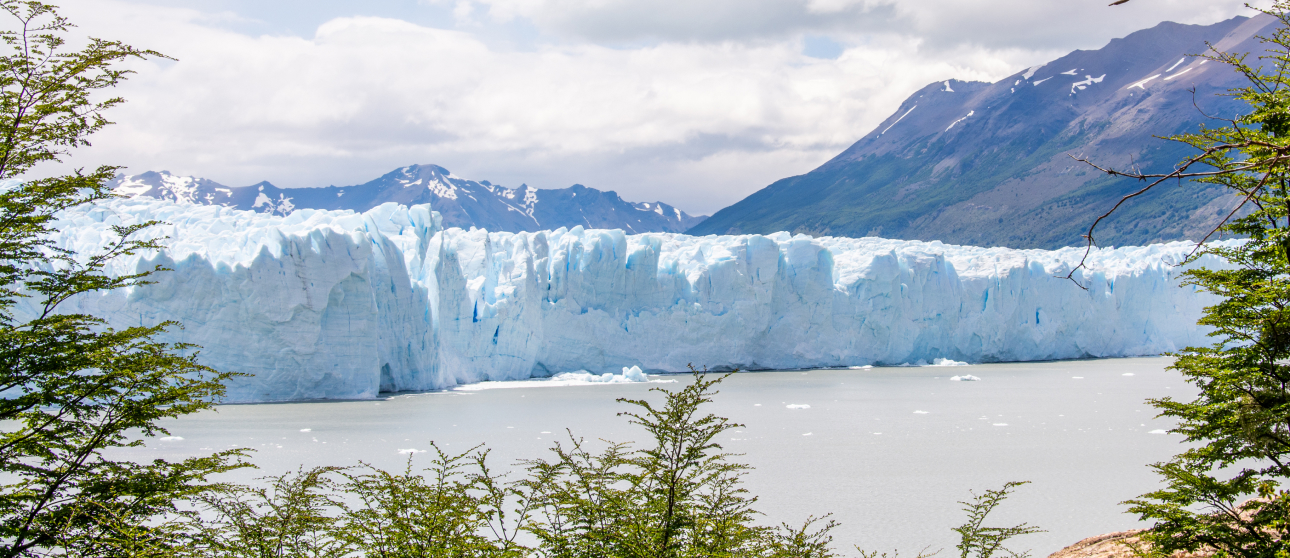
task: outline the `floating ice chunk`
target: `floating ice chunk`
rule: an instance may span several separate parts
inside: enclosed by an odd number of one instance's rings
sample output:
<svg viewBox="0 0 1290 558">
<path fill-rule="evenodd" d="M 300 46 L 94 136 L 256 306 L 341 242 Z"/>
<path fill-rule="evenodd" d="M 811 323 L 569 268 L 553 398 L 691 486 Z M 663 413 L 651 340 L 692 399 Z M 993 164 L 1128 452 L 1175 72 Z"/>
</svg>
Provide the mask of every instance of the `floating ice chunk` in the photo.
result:
<svg viewBox="0 0 1290 558">
<path fill-rule="evenodd" d="M 649 380 L 647 376 L 638 365 L 634 365 L 630 367 L 623 367 L 623 372 L 621 376 L 625 381 L 634 382 L 645 382 Z"/>
<path fill-rule="evenodd" d="M 160 441 L 183 441 L 184 439 L 183 437 L 175 436 L 166 436 L 157 439 Z"/>
<path fill-rule="evenodd" d="M 991 425 L 998 427 L 1005 427 L 1009 425 L 1006 423 L 994 423 Z"/>
<path fill-rule="evenodd" d="M 1156 429 L 1148 432 L 1148 434 L 1158 434 L 1160 435 L 1169 433 L 1166 430 L 1162 429 Z"/>
<path fill-rule="evenodd" d="M 861 366 L 850 366 L 846 368 L 852 370 L 857 370 L 872 369 L 874 365 L 865 365 Z"/>
<path fill-rule="evenodd" d="M 930 366 L 942 367 L 945 366 L 970 366 L 967 362 L 960 361 L 956 361 L 951 359 L 943 358 L 935 358 Z"/>
<path fill-rule="evenodd" d="M 300 432 L 311 432 L 311 429 L 309 428 L 299 429 Z"/>
<path fill-rule="evenodd" d="M 1072 379 L 1077 380 L 1081 380 L 1086 378 L 1079 376 L 1074 376 L 1076 377 L 1072 377 Z"/>
<path fill-rule="evenodd" d="M 398 449 L 398 453 L 406 455 L 409 454 L 424 453 L 429 450 L 423 450 L 412 448 L 408 448 L 406 449 Z"/>
<path fill-rule="evenodd" d="M 631 383 L 648 381 L 647 377 L 638 366 L 623 367 L 623 374 L 604 373 L 598 375 L 582 370 L 557 374 L 550 379 L 550 381 L 557 382 L 611 383 Z"/>
<path fill-rule="evenodd" d="M 558 387 L 584 385 L 600 385 L 638 383 L 672 383 L 676 380 L 650 380 L 646 374 L 637 366 L 623 368 L 623 374 L 617 374 L 609 373 L 597 374 L 582 370 L 560 373 L 548 378 L 508 381 L 491 381 L 462 385 L 452 388 L 453 391 L 478 391 L 492 389 L 502 389 L 544 387 Z"/>
<path fill-rule="evenodd" d="M 934 358 L 930 365 L 927 361 L 920 359 L 913 363 L 903 363 L 896 366 L 901 367 L 933 367 L 956 366 L 968 366 L 968 362 L 956 361 L 951 359 L 941 358 Z"/>
<path fill-rule="evenodd" d="M 916 410 L 912 413 L 917 414 L 930 414 L 926 411 L 918 410 Z"/>
<path fill-rule="evenodd" d="M 788 409 L 808 409 L 812 407 L 808 404 L 789 404 L 785 406 Z"/>
<path fill-rule="evenodd" d="M 950 381 L 954 381 L 958 382 L 965 381 L 981 381 L 981 378 L 968 374 L 958 376 L 954 376 L 950 378 Z"/>
<path fill-rule="evenodd" d="M 804 433 L 803 436 L 810 436 L 814 434 L 811 432 L 806 432 L 808 433 Z"/>
<path fill-rule="evenodd" d="M 1136 375 L 1133 373 L 1125 373 L 1121 375 L 1123 376 L 1130 377 Z"/>
</svg>

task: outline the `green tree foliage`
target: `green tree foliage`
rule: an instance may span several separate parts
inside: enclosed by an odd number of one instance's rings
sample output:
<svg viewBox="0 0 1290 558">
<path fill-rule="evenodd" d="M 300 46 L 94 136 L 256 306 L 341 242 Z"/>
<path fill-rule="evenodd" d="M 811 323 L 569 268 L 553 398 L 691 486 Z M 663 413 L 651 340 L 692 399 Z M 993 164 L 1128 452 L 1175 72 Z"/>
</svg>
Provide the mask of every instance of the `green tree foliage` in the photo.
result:
<svg viewBox="0 0 1290 558">
<path fill-rule="evenodd" d="M 592 451 L 585 440 L 570 435 L 569 444 L 555 444 L 550 458 L 522 462 L 522 476 L 511 483 L 489 470 L 486 451 L 476 448 L 454 456 L 434 445 L 429 467 L 420 472 L 412 470 L 412 457 L 401 473 L 392 473 L 367 465 L 355 468 L 320 467 L 262 479 L 264 487 L 227 486 L 200 496 L 201 513 L 190 516 L 191 555 L 210 557 L 320 557 L 337 556 L 471 558 L 834 558 L 830 532 L 837 524 L 828 518 L 809 518 L 800 525 L 760 526 L 754 498 L 740 484 L 748 466 L 734 463 L 714 440 L 722 431 L 743 426 L 700 410 L 717 393 L 715 387 L 727 376 L 711 377 L 696 371 L 692 382 L 677 390 L 652 389 L 664 397 L 660 405 L 641 399 L 619 399 L 639 410 L 620 414 L 649 433 L 650 442 L 638 450 L 622 443 L 602 442 L 600 451 Z M 1005 551 L 1013 558 L 1029 556 L 1002 549 L 1007 538 L 1040 531 L 1024 524 L 1008 528 L 985 527 L 984 519 L 1019 483 L 1010 483 L 964 504 L 970 522 L 954 530 L 962 536 L 963 558 L 988 558 Z M 861 558 L 885 558 L 887 554 L 860 551 Z M 934 554 L 923 551 L 916 558 L 931 558 Z"/>
<path fill-rule="evenodd" d="M 748 466 L 731 462 L 714 437 L 727 430 L 743 426 L 711 414 L 700 414 L 701 405 L 710 401 L 715 387 L 725 376 L 711 378 L 696 373 L 693 383 L 676 392 L 653 388 L 667 396 L 659 407 L 645 400 L 620 399 L 640 410 L 621 413 L 652 436 L 654 446 L 633 451 L 623 444 L 612 444 L 600 454 L 589 453 L 583 440 L 573 439 L 569 447 L 555 446 L 556 460 L 530 462 L 534 474 L 527 484 L 546 518 L 529 527 L 540 539 L 544 556 L 649 556 L 661 558 L 676 556 L 730 556 L 748 552 L 764 538 L 764 530 L 751 525 L 757 514 L 752 507 L 757 499 L 739 485 Z"/>
<path fill-rule="evenodd" d="M 115 258 L 158 247 L 155 242 L 131 240 L 132 235 L 150 224 L 115 228 L 116 238 L 94 253 L 76 253 L 54 246 L 51 224 L 56 212 L 110 197 L 106 183 L 116 168 L 109 167 L 52 178 L 26 177 L 37 164 L 59 162 L 73 148 L 89 145 L 88 137 L 109 123 L 102 114 L 122 99 L 102 97 L 101 91 L 117 85 L 129 73 L 116 67 L 125 60 L 161 56 L 116 42 L 93 39 L 78 51 L 64 48 L 71 25 L 48 5 L 37 2 L 0 0 L 0 10 L 12 17 L 10 28 L 0 31 L 6 54 L 0 55 L 0 259 L 0 425 L 0 549 L 0 556 L 74 555 L 83 556 L 148 555 L 166 550 L 177 535 L 175 501 L 206 489 L 206 475 L 229 469 L 233 451 L 174 463 L 160 460 L 145 464 L 111 459 L 108 449 L 140 445 L 140 438 L 166 433 L 159 421 L 209 407 L 223 392 L 219 381 L 226 377 L 196 363 L 194 347 L 156 342 L 153 337 L 175 323 L 112 330 L 96 317 L 62 311 L 65 302 L 77 295 L 144 284 L 148 272 L 112 277 L 103 270 Z"/>
<path fill-rule="evenodd" d="M 981 495 L 974 494 L 971 502 L 960 502 L 968 516 L 968 522 L 952 530 L 960 534 L 961 541 L 957 546 L 961 558 L 990 558 L 998 552 L 1005 552 L 1011 558 L 1029 558 L 1029 552 L 1017 553 L 1007 549 L 1002 545 L 1009 539 L 1021 535 L 1043 532 L 1043 530 L 1025 523 L 1010 527 L 984 527 L 985 518 L 1017 487 L 1028 482 L 1008 482 L 1000 490 L 988 490 Z"/>
<path fill-rule="evenodd" d="M 531 510 L 526 501 L 491 472 L 487 464 L 487 452 L 477 449 L 451 456 L 432 443 L 431 464 L 423 476 L 412 471 L 412 457 L 401 474 L 390 473 L 370 466 L 345 472 L 344 496 L 355 503 L 339 502 L 345 524 L 339 535 L 351 548 L 365 556 L 418 558 L 460 557 L 503 558 L 524 556 L 524 548 L 515 541 Z"/>
<path fill-rule="evenodd" d="M 229 485 L 201 494 L 197 499 L 203 513 L 191 515 L 194 535 L 191 550 L 193 555 L 215 558 L 279 558 L 294 557 L 333 558 L 349 555 L 348 549 L 342 538 L 335 536 L 339 523 L 332 494 L 337 484 L 329 475 L 337 471 L 337 467 L 320 467 L 261 479 L 267 485 L 259 487 Z"/>
<path fill-rule="evenodd" d="M 1120 203 L 1168 181 L 1187 179 L 1225 187 L 1241 200 L 1221 229 L 1249 240 L 1238 244 L 1199 244 L 1196 256 L 1211 254 L 1228 262 L 1220 269 L 1197 268 L 1184 271 L 1184 284 L 1217 295 L 1222 301 L 1206 309 L 1200 323 L 1210 327 L 1216 340 L 1211 346 L 1186 348 L 1172 365 L 1200 390 L 1196 400 L 1182 401 L 1167 397 L 1150 401 L 1163 415 L 1179 421 L 1173 432 L 1183 434 L 1190 447 L 1169 461 L 1154 465 L 1167 486 L 1129 502 L 1132 512 L 1155 524 L 1143 538 L 1151 552 L 1162 556 L 1178 551 L 1206 551 L 1247 558 L 1290 558 L 1290 494 L 1285 489 L 1290 476 L 1290 226 L 1290 27 L 1290 1 L 1277 0 L 1267 13 L 1282 21 L 1272 36 L 1260 38 L 1267 50 L 1251 60 L 1249 55 L 1212 51 L 1202 56 L 1235 69 L 1248 79 L 1248 84 L 1228 94 L 1249 104 L 1250 113 L 1228 120 L 1213 117 L 1214 126 L 1167 138 L 1191 146 L 1199 152 L 1165 175 L 1146 175 L 1106 170 L 1110 174 L 1147 180 L 1149 184 Z"/>
</svg>

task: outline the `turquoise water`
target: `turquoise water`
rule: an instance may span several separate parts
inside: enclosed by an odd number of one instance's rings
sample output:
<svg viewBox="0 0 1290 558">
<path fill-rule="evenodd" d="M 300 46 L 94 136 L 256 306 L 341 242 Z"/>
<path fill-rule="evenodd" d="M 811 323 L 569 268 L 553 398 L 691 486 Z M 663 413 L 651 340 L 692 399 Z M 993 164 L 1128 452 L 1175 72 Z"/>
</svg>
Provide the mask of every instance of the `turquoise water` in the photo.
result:
<svg viewBox="0 0 1290 558">
<path fill-rule="evenodd" d="M 1049 532 L 1020 538 L 1014 549 L 1030 548 L 1040 557 L 1087 536 L 1139 526 L 1117 503 L 1157 487 L 1157 480 L 1146 466 L 1180 451 L 1178 436 L 1158 433 L 1169 426 L 1143 400 L 1169 395 L 1188 397 L 1195 392 L 1160 358 L 923 367 L 738 373 L 726 380 L 710 411 L 745 424 L 720 441 L 756 468 L 746 480 L 768 522 L 801 522 L 807 515 L 831 513 L 842 525 L 834 534 L 840 548 L 895 549 L 909 556 L 927 545 L 948 557 L 955 553 L 952 527 L 963 521 L 957 501 L 969 498 L 969 490 L 993 489 L 1010 480 L 1032 480 L 999 509 L 995 523 L 1031 522 Z M 233 447 L 253 447 L 260 471 L 237 473 L 239 481 L 311 465 L 349 465 L 361 460 L 386 468 L 401 468 L 411 450 L 425 450 L 432 439 L 446 449 L 464 451 L 482 442 L 494 451 L 491 458 L 500 469 L 520 458 L 540 457 L 556 438 L 567 438 L 566 429 L 589 440 L 641 441 L 641 433 L 615 414 L 628 408 L 614 401 L 619 397 L 649 397 L 648 389 L 669 384 L 622 384 L 532 387 L 398 395 L 381 401 L 232 405 L 172 422 L 172 440 L 152 440 L 137 458 L 174 457 Z M 950 376 L 972 373 L 980 382 L 951 382 Z M 655 378 L 687 382 L 687 375 Z"/>
</svg>

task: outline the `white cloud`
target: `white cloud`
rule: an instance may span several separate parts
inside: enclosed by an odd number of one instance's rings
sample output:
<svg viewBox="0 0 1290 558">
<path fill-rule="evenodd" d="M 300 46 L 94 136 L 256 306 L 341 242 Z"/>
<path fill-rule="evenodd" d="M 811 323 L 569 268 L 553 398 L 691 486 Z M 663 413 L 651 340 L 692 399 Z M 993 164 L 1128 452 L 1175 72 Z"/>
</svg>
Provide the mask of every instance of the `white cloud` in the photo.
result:
<svg viewBox="0 0 1290 558">
<path fill-rule="evenodd" d="M 973 23 L 972 6 L 985 10 L 985 2 L 886 5 L 875 0 L 814 0 L 810 4 L 785 0 L 659 0 L 662 4 L 620 0 L 440 0 L 458 13 L 457 30 L 425 27 L 397 19 L 363 16 L 334 17 L 309 36 L 251 36 L 216 25 L 204 11 L 113 0 L 78 0 L 64 10 L 86 32 L 165 52 L 180 60 L 145 63 L 119 92 L 130 101 L 110 115 L 116 122 L 75 160 L 81 166 L 104 162 L 202 176 L 236 186 L 267 179 L 283 187 L 362 183 L 405 163 L 437 163 L 465 176 L 514 186 L 563 187 L 573 183 L 615 190 L 631 201 L 663 200 L 694 212 L 712 212 L 780 178 L 810 170 L 847 147 L 890 114 L 909 93 L 926 84 L 951 78 L 995 80 L 1069 49 L 937 38 L 957 18 Z M 835 35 L 847 47 L 836 60 L 804 57 L 801 35 L 785 29 L 821 24 L 825 12 L 844 22 L 870 16 L 901 24 L 893 30 Z M 552 38 L 520 50 L 488 39 L 486 26 L 508 18 L 532 21 Z M 1015 20 L 1043 30 L 1042 15 L 1020 0 L 1006 0 L 1005 8 L 1019 10 Z M 614 41 L 575 40 L 598 29 L 601 35 L 625 38 L 652 36 L 667 38 L 628 47 Z M 966 29 L 955 32 L 970 39 L 991 33 Z M 1066 17 L 1070 9 L 1050 8 L 1052 18 Z M 1183 0 L 1162 0 L 1168 5 L 1192 5 Z"/>
<path fill-rule="evenodd" d="M 1249 12 L 1240 0 L 1139 0 L 1111 8 L 1106 1 L 1064 2 L 1025 0 L 623 0 L 477 0 L 497 19 L 526 18 L 551 35 L 613 43 L 649 39 L 689 41 L 764 40 L 804 33 L 825 33 L 860 39 L 876 34 L 894 33 L 924 39 L 923 48 L 943 49 L 965 44 L 976 44 L 999 48 L 1056 49 L 1097 48 L 1110 39 L 1168 20 L 1184 23 L 1210 23 Z M 1268 0 L 1253 3 L 1270 4 Z"/>
</svg>

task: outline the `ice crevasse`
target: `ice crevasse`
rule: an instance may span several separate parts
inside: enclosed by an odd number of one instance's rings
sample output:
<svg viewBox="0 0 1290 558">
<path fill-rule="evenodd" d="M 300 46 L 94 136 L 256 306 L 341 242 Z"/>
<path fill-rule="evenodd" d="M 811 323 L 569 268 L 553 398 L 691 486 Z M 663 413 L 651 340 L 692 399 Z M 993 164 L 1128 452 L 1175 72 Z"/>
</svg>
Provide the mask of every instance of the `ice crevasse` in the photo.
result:
<svg viewBox="0 0 1290 558">
<path fill-rule="evenodd" d="M 229 384 L 228 400 L 245 402 L 327 398 L 371 398 L 383 391 L 428 390 L 487 380 L 514 380 L 578 370 L 599 374 L 637 365 L 648 371 L 679 371 L 691 363 L 712 368 L 762 369 L 896 364 L 941 358 L 972 362 L 1147 355 L 1207 342 L 1196 320 L 1211 296 L 1178 286 L 1178 263 L 1192 246 L 1185 243 L 1093 250 L 1088 266 L 1075 274 L 1087 291 L 1062 278 L 1083 254 L 1082 248 L 1051 251 L 955 246 L 934 242 L 772 235 L 709 236 L 574 229 L 519 234 L 442 228 L 438 214 L 426 206 L 383 205 L 367 212 L 299 210 L 286 217 L 145 199 L 118 199 L 65 212 L 56 225 L 60 245 L 88 253 L 112 239 L 111 226 L 155 219 L 167 223 L 147 229 L 146 236 L 166 237 L 167 250 L 114 261 L 113 274 L 164 267 L 151 285 L 79 296 L 66 309 L 98 315 L 119 326 L 180 321 L 164 338 L 201 345 L 199 361 L 219 370 L 246 373 Z"/>
</svg>

